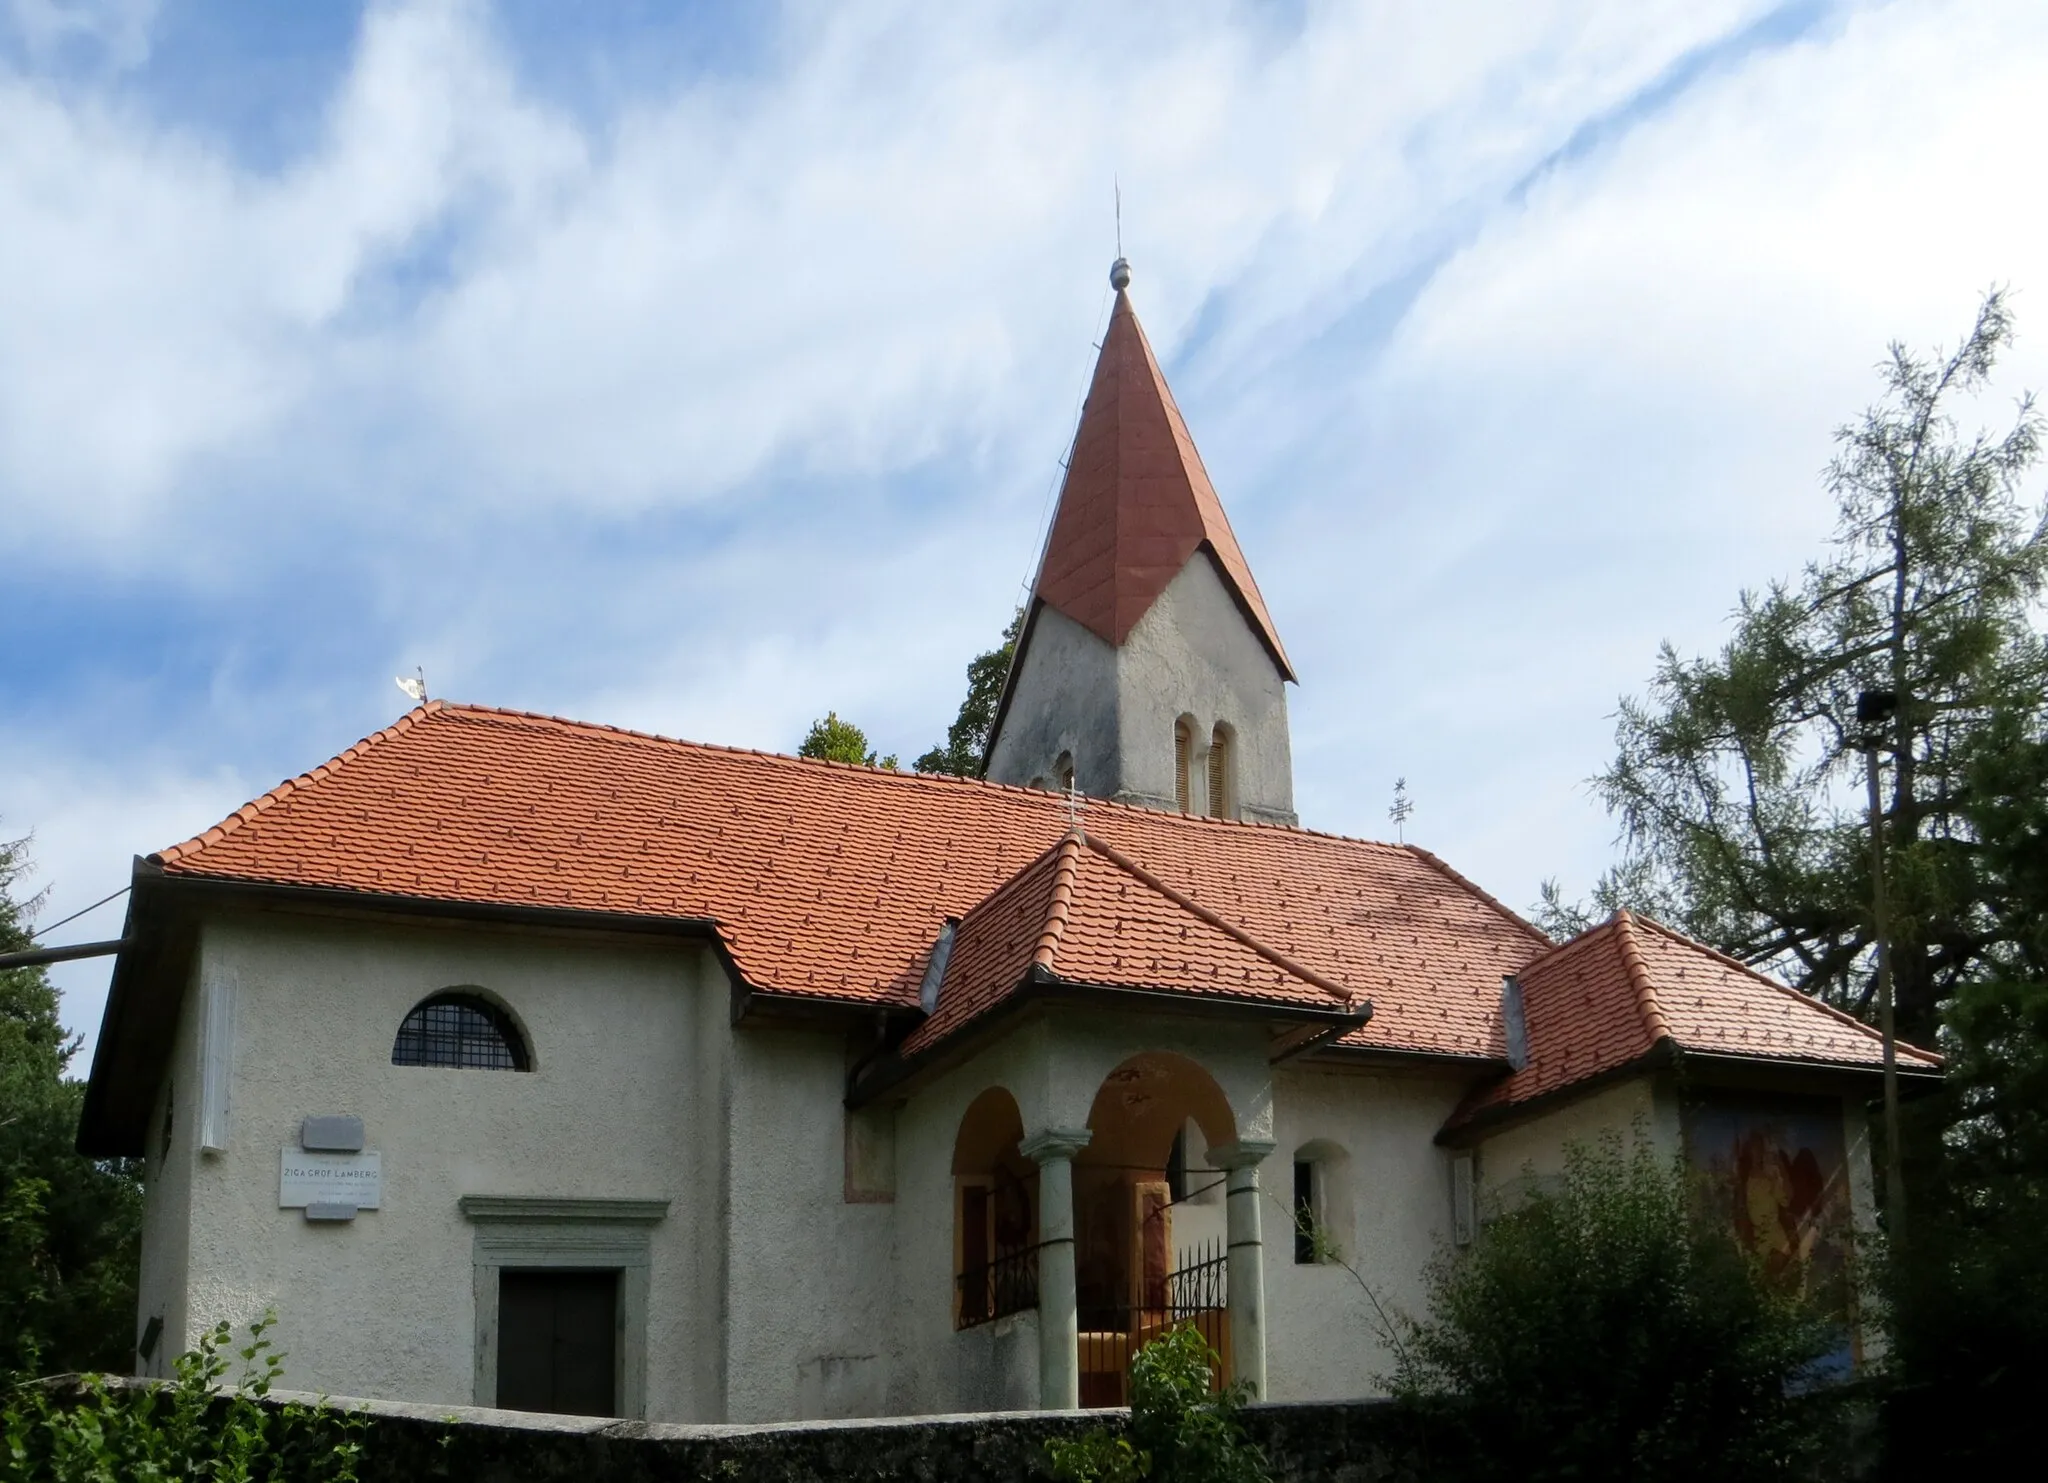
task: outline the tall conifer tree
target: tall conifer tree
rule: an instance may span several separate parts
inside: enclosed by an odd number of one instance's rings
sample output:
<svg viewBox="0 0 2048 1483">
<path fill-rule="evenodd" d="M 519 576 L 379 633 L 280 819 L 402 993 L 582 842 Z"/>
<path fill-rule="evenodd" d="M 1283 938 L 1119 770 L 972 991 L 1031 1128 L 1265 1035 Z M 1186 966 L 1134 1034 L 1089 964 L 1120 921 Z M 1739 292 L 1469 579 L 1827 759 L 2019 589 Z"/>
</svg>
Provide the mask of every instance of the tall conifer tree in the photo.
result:
<svg viewBox="0 0 2048 1483">
<path fill-rule="evenodd" d="M 0 969 L 0 1374 L 104 1369 L 125 1372 L 132 1367 L 141 1200 L 137 1168 L 125 1161 L 98 1163 L 78 1155 L 73 1148 L 85 1086 L 65 1076 L 79 1044 L 61 1028 L 58 994 L 41 967 Z M 27 871 L 26 840 L 0 841 L 0 952 L 26 949 L 36 900 L 17 900 L 13 889 Z"/>
<path fill-rule="evenodd" d="M 1885 396 L 1837 434 L 1838 451 L 1826 474 L 1840 512 L 1833 548 L 1798 579 L 1741 596 L 1732 639 L 1717 656 L 1684 659 L 1667 643 L 1647 698 L 1622 701 L 1616 761 L 1594 783 L 1625 829 L 1626 856 L 1595 893 L 1602 905 L 1637 904 L 1743 960 L 1777 970 L 1828 1001 L 1862 1013 L 1871 1002 L 1872 893 L 1856 698 L 1865 689 L 1895 692 L 1899 707 L 1881 742 L 1887 770 L 1883 803 L 1894 976 L 1901 1033 L 1931 1038 L 1941 1001 L 2003 957 L 2019 924 L 2000 908 L 1974 815 L 1978 742 L 2001 716 L 2039 717 L 2048 680 L 2048 647 L 2032 621 L 2048 570 L 2048 548 L 2038 506 L 2022 499 L 2021 481 L 2036 460 L 2040 422 L 2028 397 L 2002 435 L 1960 433 L 1955 404 L 1984 389 L 2013 329 L 2003 293 L 1985 297 L 1969 333 L 1952 353 L 1922 357 L 1895 343 L 1883 368 Z M 1550 892 L 1553 922 L 1572 924 Z"/>
</svg>

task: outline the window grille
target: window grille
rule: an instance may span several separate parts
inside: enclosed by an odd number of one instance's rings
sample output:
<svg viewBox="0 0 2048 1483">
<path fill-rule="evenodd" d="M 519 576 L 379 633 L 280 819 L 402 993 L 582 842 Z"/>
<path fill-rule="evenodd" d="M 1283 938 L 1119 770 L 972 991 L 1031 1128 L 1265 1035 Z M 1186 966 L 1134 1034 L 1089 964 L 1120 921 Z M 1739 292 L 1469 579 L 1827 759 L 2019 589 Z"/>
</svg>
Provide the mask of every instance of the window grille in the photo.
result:
<svg viewBox="0 0 2048 1483">
<path fill-rule="evenodd" d="M 393 1046 L 391 1058 L 393 1065 L 526 1071 L 531 1067 L 525 1044 L 508 1015 L 501 1009 L 478 996 L 467 994 L 440 994 L 423 1001 L 404 1017 Z"/>
</svg>

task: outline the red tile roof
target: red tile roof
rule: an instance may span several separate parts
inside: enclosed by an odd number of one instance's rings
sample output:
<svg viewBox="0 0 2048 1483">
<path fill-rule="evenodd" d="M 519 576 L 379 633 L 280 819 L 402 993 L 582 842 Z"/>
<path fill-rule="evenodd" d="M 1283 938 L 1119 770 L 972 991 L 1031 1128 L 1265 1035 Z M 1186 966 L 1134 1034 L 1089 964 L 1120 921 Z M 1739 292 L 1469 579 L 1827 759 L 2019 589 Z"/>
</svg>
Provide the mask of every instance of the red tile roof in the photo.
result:
<svg viewBox="0 0 2048 1483">
<path fill-rule="evenodd" d="M 1035 595 L 1117 647 L 1198 550 L 1206 546 L 1286 679 L 1295 678 L 1280 638 L 1126 293 L 1119 291 L 1078 428 L 1035 587 Z"/>
<path fill-rule="evenodd" d="M 1650 919 L 1626 911 L 1535 960 L 1519 972 L 1528 1050 L 1528 1062 L 1511 1075 L 1473 1094 L 1450 1122 L 1452 1127 L 1557 1092 L 1640 1060 L 1664 1044 L 1675 1051 L 1831 1066 L 1878 1067 L 1882 1062 L 1881 1040 L 1874 1029 Z M 1902 1042 L 1899 1063 L 1911 1072 L 1935 1070 L 1941 1058 Z"/>
<path fill-rule="evenodd" d="M 941 1002 L 962 984 L 1016 982 L 1050 926 L 1058 844 L 1069 829 L 1064 799 L 1044 792 L 720 748 L 544 717 L 434 702 L 158 857 L 168 876 L 243 880 L 435 899 L 714 920 L 742 976 L 760 992 L 914 1008 L 927 956 L 945 919 L 965 917 Z M 1299 830 L 1170 814 L 1089 800 L 1082 821 L 1090 847 L 1075 854 L 1066 924 L 1052 951 L 1061 976 L 1150 987 L 1335 1004 L 1322 979 L 1371 1001 L 1374 1017 L 1345 1041 L 1362 1047 L 1499 1059 L 1498 984 L 1548 947 L 1541 934 L 1420 851 Z"/>
<path fill-rule="evenodd" d="M 1328 1013 L 1365 1005 L 1360 996 L 1267 945 L 1168 885 L 1113 847 L 1075 829 L 971 910 L 960 924 L 933 1015 L 904 1042 L 905 1054 L 918 1054 L 1011 996 L 1035 967 L 1065 983 L 1162 989 Z"/>
</svg>

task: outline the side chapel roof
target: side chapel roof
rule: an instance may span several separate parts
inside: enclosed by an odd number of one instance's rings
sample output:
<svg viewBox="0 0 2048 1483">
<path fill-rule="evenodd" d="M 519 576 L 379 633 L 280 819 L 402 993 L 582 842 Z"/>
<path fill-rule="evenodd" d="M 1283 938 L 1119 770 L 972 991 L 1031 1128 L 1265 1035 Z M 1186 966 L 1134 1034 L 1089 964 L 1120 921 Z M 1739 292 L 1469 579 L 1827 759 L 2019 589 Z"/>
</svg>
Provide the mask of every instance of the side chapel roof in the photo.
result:
<svg viewBox="0 0 2048 1483">
<path fill-rule="evenodd" d="M 1126 292 L 1119 289 L 1080 420 L 1034 589 L 1036 597 L 1117 647 L 1195 554 L 1205 547 L 1285 679 L 1296 678 L 1266 606 Z"/>
<path fill-rule="evenodd" d="M 1370 1012 L 1365 997 L 1307 967 L 1184 894 L 1114 847 L 1076 827 L 970 910 L 959 926 L 934 1011 L 905 1041 L 904 1052 L 914 1056 L 1010 998 L 1035 970 L 1065 983 L 1107 986 L 1136 985 L 1328 1013 Z"/>
<path fill-rule="evenodd" d="M 1877 1030 L 1647 917 L 1626 910 L 1533 961 L 1518 974 L 1529 1053 L 1525 1064 L 1505 1078 L 1473 1092 L 1450 1120 L 1451 1129 L 1483 1121 L 1665 1053 L 1721 1056 L 1867 1071 L 1882 1066 L 1882 1045 Z M 1898 1063 L 1908 1075 L 1937 1072 L 1940 1056 L 1901 1042 Z"/>
</svg>

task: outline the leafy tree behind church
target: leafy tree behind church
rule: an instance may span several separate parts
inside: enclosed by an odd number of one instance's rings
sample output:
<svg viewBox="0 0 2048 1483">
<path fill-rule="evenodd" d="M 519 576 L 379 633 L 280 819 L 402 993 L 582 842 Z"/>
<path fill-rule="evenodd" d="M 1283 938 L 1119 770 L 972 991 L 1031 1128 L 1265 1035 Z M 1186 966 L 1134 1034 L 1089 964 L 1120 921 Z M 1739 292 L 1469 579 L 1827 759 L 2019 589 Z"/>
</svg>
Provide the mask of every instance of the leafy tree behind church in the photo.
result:
<svg viewBox="0 0 2048 1483">
<path fill-rule="evenodd" d="M 980 778 L 984 772 L 985 754 L 1001 693 L 1013 659 L 1025 612 L 1020 606 L 1005 629 L 999 646 L 974 657 L 967 666 L 967 693 L 943 743 L 917 758 L 916 771 Z"/>
<path fill-rule="evenodd" d="M 2040 423 L 2028 398 L 2000 434 L 1962 432 L 1956 404 L 1985 389 L 2014 328 L 2003 293 L 1991 292 L 1955 351 L 1922 357 L 1895 343 L 1883 368 L 1884 397 L 1840 432 L 1825 481 L 1839 508 L 1834 544 L 1798 578 L 1741 595 L 1732 639 L 1716 656 L 1685 657 L 1666 644 L 1647 698 L 1621 703 L 1616 759 L 1594 785 L 1624 827 L 1625 856 L 1595 892 L 1600 906 L 1637 905 L 1743 960 L 1781 973 L 1823 999 L 1862 1014 L 1872 996 L 1870 855 L 1856 707 L 1859 691 L 1888 690 L 1900 700 L 1883 740 L 1893 969 L 1901 1034 L 1931 1039 L 1939 1004 L 1961 985 L 2002 971 L 2026 926 L 2005 907 L 2006 890 L 1974 819 L 1973 762 L 2000 717 L 2038 717 L 2048 681 L 2048 648 L 2031 620 L 2048 572 L 2048 549 L 2037 503 L 2022 498 L 2021 482 L 2036 460 Z M 1567 931 L 1580 923 L 1547 887 L 1547 924 Z"/>
<path fill-rule="evenodd" d="M 131 1366 L 138 1264 L 141 1199 L 137 1170 L 125 1162 L 95 1163 L 72 1149 L 85 1087 L 66 1075 L 80 1044 L 60 1026 L 57 994 L 42 968 L 0 969 L 0 1373 L 109 1369 L 126 1372 Z M 14 888 L 27 871 L 26 840 L 0 841 L 0 953 L 27 948 L 37 899 L 17 900 Z"/>
<path fill-rule="evenodd" d="M 841 719 L 835 711 L 829 711 L 825 717 L 815 721 L 798 750 L 798 756 L 820 760 L 835 761 L 858 766 L 883 767 L 894 771 L 898 765 L 896 754 L 878 758 L 863 729 L 851 722 Z"/>
</svg>

